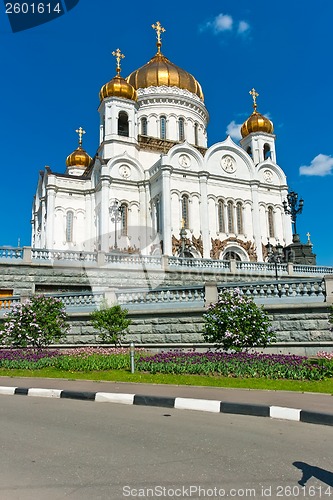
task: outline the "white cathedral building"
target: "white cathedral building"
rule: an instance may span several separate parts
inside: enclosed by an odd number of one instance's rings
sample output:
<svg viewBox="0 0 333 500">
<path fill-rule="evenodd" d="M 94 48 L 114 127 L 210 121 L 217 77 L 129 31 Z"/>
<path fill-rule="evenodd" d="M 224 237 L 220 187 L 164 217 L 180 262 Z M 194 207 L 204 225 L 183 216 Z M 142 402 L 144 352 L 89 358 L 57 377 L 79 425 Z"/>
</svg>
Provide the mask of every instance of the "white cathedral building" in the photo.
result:
<svg viewBox="0 0 333 500">
<path fill-rule="evenodd" d="M 40 174 L 32 212 L 32 247 L 44 249 L 137 253 L 144 255 L 159 255 L 251 261 L 265 261 L 267 244 L 288 246 L 292 241 L 292 223 L 289 215 L 284 213 L 283 202 L 287 198 L 288 188 L 284 172 L 277 164 L 273 123 L 257 111 L 257 93 L 252 88 L 253 112 L 241 127 L 242 138 L 239 146 L 230 137 L 207 148 L 207 126 L 209 118 L 200 84 L 192 75 L 166 58 L 161 51 L 161 34 L 164 30 L 158 21 L 153 27 L 157 34 L 157 52 L 150 61 L 124 78 L 120 74 L 120 63 L 123 55 L 118 48 L 114 53 L 117 62 L 116 75 L 100 89 L 100 139 L 96 155 L 92 158 L 82 147 L 83 129 L 78 129 L 79 147 L 67 157 L 65 173 L 54 173 L 48 166 Z"/>
</svg>

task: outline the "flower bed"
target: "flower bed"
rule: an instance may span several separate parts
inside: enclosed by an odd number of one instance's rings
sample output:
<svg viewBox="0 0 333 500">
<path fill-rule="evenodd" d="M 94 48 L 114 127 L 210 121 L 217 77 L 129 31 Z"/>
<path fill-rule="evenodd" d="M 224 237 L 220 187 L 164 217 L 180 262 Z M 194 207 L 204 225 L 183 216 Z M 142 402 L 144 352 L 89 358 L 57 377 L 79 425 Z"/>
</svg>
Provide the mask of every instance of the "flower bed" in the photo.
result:
<svg viewBox="0 0 333 500">
<path fill-rule="evenodd" d="M 203 352 L 176 350 L 163 352 L 153 355 L 142 349 L 136 349 L 135 358 L 135 372 L 147 372 L 153 374 L 190 374 L 245 378 L 285 379 L 294 380 L 321 380 L 333 377 L 333 356 L 319 353 L 318 358 L 308 358 L 304 356 L 240 352 L 228 353 L 220 350 Z M 0 351 L 0 368 L 9 369 L 22 369 L 33 370 L 50 367 L 71 372 L 80 372 L 118 370 L 130 370 L 130 363 L 129 348 L 80 347 L 71 349 L 60 350 L 42 349 L 4 349 Z"/>
</svg>

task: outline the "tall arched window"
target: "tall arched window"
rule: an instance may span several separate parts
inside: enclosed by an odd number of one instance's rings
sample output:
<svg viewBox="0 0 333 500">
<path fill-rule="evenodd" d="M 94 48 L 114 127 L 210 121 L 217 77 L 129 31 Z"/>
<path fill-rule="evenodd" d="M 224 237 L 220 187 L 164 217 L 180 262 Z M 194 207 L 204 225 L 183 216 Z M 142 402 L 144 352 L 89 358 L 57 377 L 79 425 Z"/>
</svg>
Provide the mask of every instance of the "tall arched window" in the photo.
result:
<svg viewBox="0 0 333 500">
<path fill-rule="evenodd" d="M 128 232 L 128 206 L 126 203 L 122 203 L 120 207 L 121 221 L 121 235 L 123 236 L 127 236 Z"/>
<path fill-rule="evenodd" d="M 120 111 L 118 117 L 118 135 L 129 137 L 129 129 L 128 116 L 126 112 L 122 111 Z"/>
<path fill-rule="evenodd" d="M 161 218 L 160 201 L 161 200 L 157 199 L 155 205 L 156 224 L 156 231 L 157 233 L 161 232 Z"/>
<path fill-rule="evenodd" d="M 242 204 L 241 202 L 237 202 L 236 208 L 237 222 L 237 233 L 239 234 L 243 234 L 243 212 L 242 214 L 243 209 Z"/>
<path fill-rule="evenodd" d="M 166 118 L 165 116 L 161 116 L 160 119 L 160 138 L 162 139 L 166 139 Z"/>
<path fill-rule="evenodd" d="M 194 128 L 194 133 L 195 145 L 197 146 L 199 145 L 198 134 L 198 123 L 195 123 Z"/>
<path fill-rule="evenodd" d="M 227 206 L 228 227 L 228 233 L 234 233 L 234 206 L 232 201 L 228 201 Z"/>
<path fill-rule="evenodd" d="M 66 242 L 72 242 L 73 240 L 73 229 L 74 215 L 73 211 L 68 211 L 66 214 Z"/>
<path fill-rule="evenodd" d="M 219 232 L 224 233 L 225 231 L 225 217 L 224 208 L 225 210 L 224 202 L 223 200 L 219 200 L 218 205 L 218 230 Z"/>
<path fill-rule="evenodd" d="M 264 151 L 263 149 L 264 156 L 264 160 L 269 159 L 267 158 L 271 158 L 271 152 L 269 144 L 266 143 L 264 146 Z"/>
<path fill-rule="evenodd" d="M 274 214 L 273 207 L 271 206 L 269 207 L 268 208 L 268 227 L 269 237 L 275 237 L 274 222 Z"/>
<path fill-rule="evenodd" d="M 247 148 L 247 152 L 250 157 L 253 158 L 252 152 L 252 148 L 250 146 Z"/>
<path fill-rule="evenodd" d="M 184 122 L 184 118 L 180 117 L 178 122 L 179 132 L 179 141 L 184 141 L 185 139 L 185 133 Z"/>
<path fill-rule="evenodd" d="M 147 134 L 148 136 L 147 131 L 147 118 L 145 117 L 144 116 L 141 120 L 141 134 L 146 136 Z"/>
<path fill-rule="evenodd" d="M 184 228 L 188 229 L 189 227 L 189 199 L 187 195 L 183 195 L 181 199 L 181 210 Z"/>
</svg>

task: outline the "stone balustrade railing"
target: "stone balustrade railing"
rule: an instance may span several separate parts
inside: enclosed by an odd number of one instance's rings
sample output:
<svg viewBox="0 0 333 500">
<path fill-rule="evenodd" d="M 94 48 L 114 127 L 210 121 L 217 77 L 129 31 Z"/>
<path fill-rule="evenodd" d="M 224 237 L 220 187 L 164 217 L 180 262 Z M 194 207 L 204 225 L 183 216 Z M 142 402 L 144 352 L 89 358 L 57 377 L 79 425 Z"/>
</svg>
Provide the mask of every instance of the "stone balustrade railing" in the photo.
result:
<svg viewBox="0 0 333 500">
<path fill-rule="evenodd" d="M 192 286 L 193 287 L 159 288 L 153 290 L 145 289 L 136 289 L 120 291 L 116 292 L 117 302 L 127 308 L 135 308 L 140 307 L 143 305 L 155 305 L 159 307 L 163 306 L 174 307 L 178 306 L 183 307 L 192 306 L 203 307 L 205 303 L 205 293 L 204 286 L 200 286 L 196 287 Z"/>
<path fill-rule="evenodd" d="M 219 292 L 225 289 L 239 288 L 244 295 L 254 298 L 257 303 L 264 304 L 274 304 L 325 302 L 327 291 L 324 280 L 320 278 L 304 279 L 305 278 L 280 280 L 244 282 L 206 283 L 206 285 L 170 287 L 151 289 L 142 288 L 132 289 L 117 289 L 112 291 L 86 292 L 52 293 L 48 293 L 44 295 L 60 298 L 64 304 L 67 312 L 90 312 L 100 307 L 102 301 L 106 299 L 110 303 L 117 303 L 129 309 L 147 309 L 156 306 L 157 310 L 164 307 L 173 308 L 204 307 L 217 300 Z M 0 298 L 0 317 L 11 309 L 14 303 L 26 300 L 27 296 L 9 296 Z M 331 303 L 332 299 L 327 301 Z"/>
<path fill-rule="evenodd" d="M 38 249 L 29 247 L 17 248 L 1 247 L 0 252 L 0 264 L 21 265 L 28 265 L 41 264 L 52 267 L 58 264 L 64 267 L 82 266 L 84 268 L 117 268 L 144 269 L 149 268 L 159 270 L 163 272 L 199 273 L 212 273 L 217 276 L 221 274 L 227 275 L 248 276 L 283 277 L 304 276 L 316 276 L 333 275 L 333 267 L 323 266 L 298 265 L 291 263 L 273 264 L 275 263 L 240 261 L 227 261 L 211 259 L 173 257 L 169 256 L 156 256 L 111 252 L 113 253 L 97 252 L 84 252 L 64 250 L 58 250 Z"/>
<path fill-rule="evenodd" d="M 319 302 L 324 302 L 326 298 L 325 280 L 319 279 L 297 279 L 293 280 L 289 279 L 288 281 L 284 280 L 284 281 L 277 280 L 268 282 L 266 281 L 259 281 L 235 284 L 236 283 L 228 284 L 229 283 L 222 284 L 217 287 L 219 292 L 224 289 L 233 288 L 239 288 L 244 295 L 252 297 L 258 302 L 263 304 L 268 303 L 268 301 L 276 303 L 296 301 Z"/>
</svg>

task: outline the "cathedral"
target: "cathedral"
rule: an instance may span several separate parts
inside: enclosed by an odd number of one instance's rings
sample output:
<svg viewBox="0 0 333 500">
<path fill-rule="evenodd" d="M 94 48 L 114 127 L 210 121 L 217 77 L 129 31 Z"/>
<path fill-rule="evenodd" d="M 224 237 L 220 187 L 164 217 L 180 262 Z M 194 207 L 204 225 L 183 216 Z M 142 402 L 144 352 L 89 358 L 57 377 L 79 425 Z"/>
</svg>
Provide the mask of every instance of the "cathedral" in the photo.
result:
<svg viewBox="0 0 333 500">
<path fill-rule="evenodd" d="M 200 83 L 192 75 L 169 60 L 162 52 L 162 35 L 165 30 L 158 21 L 152 26 L 156 33 L 157 51 L 149 61 L 125 78 L 121 74 L 121 61 L 124 56 L 119 49 L 113 52 L 116 62 L 116 75 L 100 89 L 98 110 L 100 117 L 99 145 L 95 156 L 91 157 L 83 147 L 84 129 L 78 128 L 78 147 L 67 158 L 64 173 L 55 173 L 48 166 L 40 173 L 32 211 L 32 248 L 68 250 L 83 252 L 111 252 L 174 256 L 193 258 L 251 261 L 263 262 L 267 259 L 267 245 L 286 247 L 292 243 L 292 220 L 283 207 L 288 191 L 286 176 L 277 163 L 273 123 L 257 111 L 258 93 L 252 88 L 253 111 L 241 127 L 242 138 L 238 146 L 230 137 L 208 148 L 207 129 L 209 117 Z"/>
</svg>

